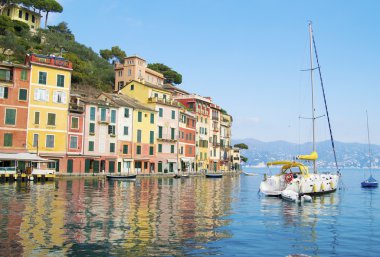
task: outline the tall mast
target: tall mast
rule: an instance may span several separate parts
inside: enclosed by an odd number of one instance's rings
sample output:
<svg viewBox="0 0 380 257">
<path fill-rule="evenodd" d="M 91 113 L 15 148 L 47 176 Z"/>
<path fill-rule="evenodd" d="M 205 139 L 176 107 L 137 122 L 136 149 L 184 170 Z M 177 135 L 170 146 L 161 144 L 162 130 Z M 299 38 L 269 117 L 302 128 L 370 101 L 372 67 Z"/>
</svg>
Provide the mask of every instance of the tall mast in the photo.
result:
<svg viewBox="0 0 380 257">
<path fill-rule="evenodd" d="M 370 145 L 371 147 L 370 138 L 369 129 L 368 114 L 367 110 L 366 109 L 367 125 L 367 131 L 368 143 L 369 159 L 369 166 L 371 176 L 372 174 L 372 160 L 371 153 L 371 149 Z"/>
<path fill-rule="evenodd" d="M 316 150 L 315 133 L 315 116 L 314 97 L 314 93 L 313 74 L 313 43 L 312 28 L 312 24 L 313 23 L 309 22 L 309 27 L 310 47 L 310 75 L 311 83 L 312 109 L 312 120 L 313 140 L 313 152 L 317 151 Z M 313 160 L 313 170 L 315 174 L 316 172 L 316 162 L 317 161 Z"/>
</svg>

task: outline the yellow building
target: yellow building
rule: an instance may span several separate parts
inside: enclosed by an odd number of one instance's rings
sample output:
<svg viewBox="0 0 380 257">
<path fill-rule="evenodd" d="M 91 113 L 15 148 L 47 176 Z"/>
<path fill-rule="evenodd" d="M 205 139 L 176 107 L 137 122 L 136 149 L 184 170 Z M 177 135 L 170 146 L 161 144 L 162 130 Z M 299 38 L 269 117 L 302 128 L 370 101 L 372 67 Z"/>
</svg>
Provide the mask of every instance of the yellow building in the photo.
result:
<svg viewBox="0 0 380 257">
<path fill-rule="evenodd" d="M 72 66 L 71 62 L 58 57 L 52 57 L 32 54 L 28 56 L 26 61 L 31 70 L 29 97 L 29 108 L 27 125 L 28 129 L 27 138 L 27 148 L 29 152 L 37 152 L 39 155 L 56 161 L 55 168 L 59 172 L 59 160 L 66 154 L 67 148 L 67 135 L 68 113 L 71 79 Z"/>
<path fill-rule="evenodd" d="M 29 25 L 30 29 L 33 31 L 40 28 L 41 15 L 36 12 L 30 10 L 26 8 L 16 5 L 11 5 L 3 10 L 3 15 L 10 17 L 13 20 L 17 20 L 25 23 Z"/>
</svg>

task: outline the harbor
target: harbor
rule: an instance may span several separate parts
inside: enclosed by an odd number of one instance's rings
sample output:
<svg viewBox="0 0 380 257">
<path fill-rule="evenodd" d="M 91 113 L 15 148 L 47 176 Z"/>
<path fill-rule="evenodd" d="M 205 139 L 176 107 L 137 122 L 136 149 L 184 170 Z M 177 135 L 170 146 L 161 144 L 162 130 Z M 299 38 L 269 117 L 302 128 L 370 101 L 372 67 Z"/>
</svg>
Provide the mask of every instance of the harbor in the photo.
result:
<svg viewBox="0 0 380 257">
<path fill-rule="evenodd" d="M 267 169 L 248 169 L 244 172 L 258 173 L 258 176 L 225 176 L 220 179 L 207 179 L 203 177 L 191 177 L 187 179 L 177 179 L 166 177 L 142 177 L 132 181 L 109 181 L 102 177 L 77 177 L 61 178 L 42 184 L 33 182 L 20 182 L 0 184 L 1 204 L 2 208 L 0 225 L 1 237 L 0 247 L 4 256 L 44 256 L 48 255 L 71 256 L 83 255 L 144 256 L 204 256 L 208 255 L 231 256 L 261 256 L 264 252 L 266 256 L 284 256 L 292 254 L 302 254 L 313 256 L 379 256 L 380 226 L 379 212 L 380 200 L 378 189 L 370 190 L 359 187 L 363 175 L 361 170 L 343 170 L 343 185 L 335 193 L 319 196 L 314 196 L 312 201 L 300 204 L 284 201 L 279 198 L 267 197 L 257 193 L 264 173 Z"/>
</svg>

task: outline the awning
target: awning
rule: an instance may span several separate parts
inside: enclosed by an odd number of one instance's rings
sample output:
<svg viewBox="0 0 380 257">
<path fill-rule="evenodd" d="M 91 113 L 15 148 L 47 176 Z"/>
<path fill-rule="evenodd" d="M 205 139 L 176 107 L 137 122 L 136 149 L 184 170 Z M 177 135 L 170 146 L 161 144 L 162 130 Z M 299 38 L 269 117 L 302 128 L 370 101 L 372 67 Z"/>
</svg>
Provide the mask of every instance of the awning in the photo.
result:
<svg viewBox="0 0 380 257">
<path fill-rule="evenodd" d="M 185 157 L 181 157 L 181 160 L 184 162 L 193 162 L 194 161 L 194 157 L 187 158 Z"/>
<path fill-rule="evenodd" d="M 170 163 L 176 163 L 177 161 L 177 159 L 167 159 L 167 162 Z"/>
<path fill-rule="evenodd" d="M 47 159 L 42 158 L 39 156 L 35 154 L 27 153 L 0 153 L 0 160 L 4 160 L 21 161 L 25 161 L 44 162 L 49 162 L 49 160 Z"/>
<path fill-rule="evenodd" d="M 135 158 L 134 161 L 150 161 L 150 158 Z"/>
<path fill-rule="evenodd" d="M 133 161 L 133 159 L 123 159 L 124 162 L 129 162 Z"/>
</svg>

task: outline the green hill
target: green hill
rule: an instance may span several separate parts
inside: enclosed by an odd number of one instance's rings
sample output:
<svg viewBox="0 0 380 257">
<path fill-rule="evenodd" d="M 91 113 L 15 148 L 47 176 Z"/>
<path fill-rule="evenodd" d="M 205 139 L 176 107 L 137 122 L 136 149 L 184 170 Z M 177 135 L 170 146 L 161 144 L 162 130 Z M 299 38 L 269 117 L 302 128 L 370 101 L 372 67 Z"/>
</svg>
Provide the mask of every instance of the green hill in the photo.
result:
<svg viewBox="0 0 380 257">
<path fill-rule="evenodd" d="M 94 87 L 97 89 L 108 92 L 112 90 L 114 82 L 114 74 L 113 65 L 101 57 L 89 47 L 75 41 L 75 37 L 68 27 L 67 23 L 63 22 L 55 26 L 49 26 L 48 29 L 40 29 L 35 33 L 31 33 L 27 24 L 17 21 L 13 21 L 7 17 L 0 15 L 0 61 L 8 61 L 16 63 L 24 63 L 26 53 L 35 53 L 49 55 L 51 54 L 58 55 L 62 54 L 63 57 L 71 61 L 73 65 L 72 84 L 79 88 L 81 85 Z"/>
</svg>

